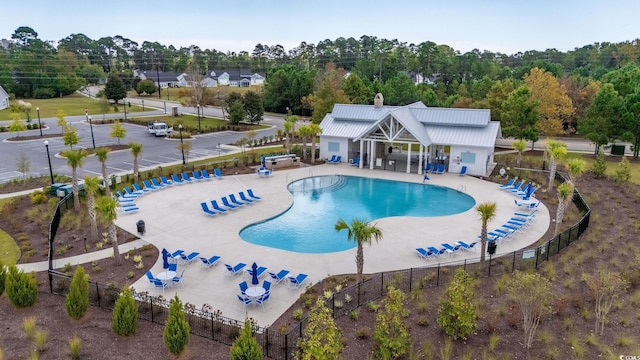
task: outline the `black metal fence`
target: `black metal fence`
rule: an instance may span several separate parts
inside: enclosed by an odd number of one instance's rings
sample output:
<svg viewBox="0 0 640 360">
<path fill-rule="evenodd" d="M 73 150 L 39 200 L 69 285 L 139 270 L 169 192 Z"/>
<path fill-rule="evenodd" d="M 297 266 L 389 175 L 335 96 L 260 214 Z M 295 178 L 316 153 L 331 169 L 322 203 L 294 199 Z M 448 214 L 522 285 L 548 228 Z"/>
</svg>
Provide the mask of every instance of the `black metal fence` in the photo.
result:
<svg viewBox="0 0 640 360">
<path fill-rule="evenodd" d="M 54 242 L 63 212 L 67 210 L 73 206 L 73 193 L 69 193 L 57 203 L 55 208 L 54 213 L 49 225 L 49 234 L 48 243 L 49 247 L 48 256 L 48 269 L 52 271 L 53 267 Z M 50 274 L 49 276 L 50 291 L 53 292 L 52 287 L 52 279 Z"/>
<path fill-rule="evenodd" d="M 487 276 L 495 276 L 513 272 L 534 269 L 578 239 L 588 226 L 590 218 L 590 209 L 578 191 L 574 191 L 573 202 L 582 215 L 579 221 L 568 229 L 543 244 L 533 248 L 524 249 L 496 257 L 489 256 L 484 265 L 476 258 L 438 264 L 434 267 L 413 268 L 376 274 L 358 284 L 337 291 L 327 299 L 326 304 L 332 311 L 334 319 L 346 315 L 362 306 L 385 296 L 389 285 L 409 293 L 415 289 L 433 288 L 449 283 L 456 269 L 462 267 L 466 271 L 478 277 Z M 221 316 L 220 312 L 207 308 L 197 309 L 190 304 L 184 304 L 185 317 L 190 325 L 192 334 L 220 342 L 230 346 L 239 335 L 244 322 Z M 292 359 L 297 350 L 297 344 L 308 322 L 308 318 L 305 318 L 292 328 L 274 329 L 260 327 L 252 323 L 256 339 L 261 346 L 266 357 L 276 359 Z M 138 315 L 140 319 L 163 325 L 168 317 L 169 300 L 160 297 L 152 297 L 146 292 L 135 292 L 134 296 L 138 304 Z M 119 288 L 90 281 L 90 305 L 112 310 L 121 291 Z M 51 292 L 63 296 L 67 294 L 72 276 L 49 269 Z M 59 213 L 60 206 L 67 198 L 60 202 L 55 214 Z M 557 173 L 556 180 L 565 180 Z"/>
</svg>

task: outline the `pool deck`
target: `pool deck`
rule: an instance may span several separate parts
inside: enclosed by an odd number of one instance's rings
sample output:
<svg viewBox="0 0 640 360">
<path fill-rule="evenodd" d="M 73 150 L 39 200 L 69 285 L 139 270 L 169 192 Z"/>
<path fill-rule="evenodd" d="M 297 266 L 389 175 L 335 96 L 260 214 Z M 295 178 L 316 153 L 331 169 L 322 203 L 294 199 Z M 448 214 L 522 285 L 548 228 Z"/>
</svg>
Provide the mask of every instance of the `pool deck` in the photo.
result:
<svg viewBox="0 0 640 360">
<path fill-rule="evenodd" d="M 259 306 L 244 307 L 235 296 L 239 293 L 238 283 L 251 280 L 246 271 L 232 277 L 226 275 L 225 263 L 233 265 L 243 261 L 249 268 L 254 261 L 274 273 L 287 268 L 293 275 L 304 273 L 309 275 L 306 285 L 318 282 L 328 276 L 355 272 L 355 248 L 330 254 L 303 254 L 255 245 L 243 241 L 238 234 L 243 227 L 279 214 L 289 208 L 293 198 L 287 189 L 287 183 L 311 176 L 341 174 L 422 183 L 422 175 L 377 170 L 361 169 L 347 164 L 325 165 L 276 171 L 268 177 L 261 177 L 255 174 L 226 176 L 220 179 L 178 185 L 146 194 L 135 202 L 141 210 L 131 214 L 120 214 L 116 224 L 135 235 L 137 220 L 145 220 L 146 232 L 142 238 L 160 249 L 165 248 L 172 252 L 180 248 L 187 253 L 197 251 L 204 257 L 221 256 L 219 263 L 210 269 L 202 268 L 199 258 L 189 265 L 178 265 L 179 274 L 185 268 L 184 285 L 175 284 L 164 292 L 165 298 L 178 294 L 183 303 L 190 303 L 199 308 L 205 303 L 221 311 L 224 316 L 242 321 L 247 316 L 254 318 L 260 326 L 269 326 L 296 301 L 304 289 L 289 290 L 284 282 L 272 285 L 270 299 L 265 303 L 266 311 Z M 479 249 L 469 252 L 459 251 L 450 256 L 426 261 L 417 256 L 415 248 L 459 241 L 474 242 L 481 229 L 480 219 L 474 207 L 458 215 L 428 218 L 416 217 L 393 217 L 375 220 L 384 235 L 380 241 L 364 248 L 364 274 L 415 267 L 432 266 L 439 263 L 479 257 Z M 504 223 L 517 211 L 513 194 L 499 189 L 495 183 L 467 176 L 452 174 L 431 175 L 428 184 L 440 185 L 462 190 L 475 198 L 476 204 L 487 201 L 497 201 L 497 216 L 488 226 L 490 231 Z M 540 204 L 532 226 L 498 245 L 498 255 L 526 247 L 537 241 L 549 229 L 550 217 L 547 208 Z M 217 199 L 250 188 L 263 200 L 211 218 L 202 212 L 199 202 Z M 162 289 L 150 287 L 147 278 L 141 278 L 132 285 L 139 291 L 148 291 L 153 296 L 163 294 Z M 161 256 L 152 268 L 154 275 L 163 270 Z M 261 280 L 270 279 L 266 273 Z"/>
</svg>

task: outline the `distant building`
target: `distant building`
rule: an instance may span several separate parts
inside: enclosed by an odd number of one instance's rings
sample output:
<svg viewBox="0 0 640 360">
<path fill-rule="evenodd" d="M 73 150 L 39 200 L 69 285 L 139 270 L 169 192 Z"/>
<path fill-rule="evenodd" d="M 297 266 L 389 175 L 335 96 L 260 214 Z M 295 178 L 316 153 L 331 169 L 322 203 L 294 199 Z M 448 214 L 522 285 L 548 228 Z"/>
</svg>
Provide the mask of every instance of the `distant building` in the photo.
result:
<svg viewBox="0 0 640 360">
<path fill-rule="evenodd" d="M 10 45 L 14 43 L 12 40 L 4 39 L 0 39 L 0 47 L 5 48 L 3 49 L 8 49 Z"/>
<path fill-rule="evenodd" d="M 0 110 L 2 110 L 8 108 L 10 104 L 9 103 L 9 94 L 4 90 L 2 86 L 0 86 Z"/>
<path fill-rule="evenodd" d="M 207 87 L 217 87 L 218 85 L 234 87 L 246 87 L 263 84 L 265 79 L 265 75 L 260 73 L 253 73 L 248 69 L 223 69 L 210 71 L 202 78 L 201 83 Z M 169 72 L 157 72 L 153 70 L 145 71 L 135 70 L 133 75 L 138 77 L 142 80 L 150 79 L 158 86 L 158 82 L 161 88 L 190 87 L 194 86 L 187 73 Z"/>
</svg>

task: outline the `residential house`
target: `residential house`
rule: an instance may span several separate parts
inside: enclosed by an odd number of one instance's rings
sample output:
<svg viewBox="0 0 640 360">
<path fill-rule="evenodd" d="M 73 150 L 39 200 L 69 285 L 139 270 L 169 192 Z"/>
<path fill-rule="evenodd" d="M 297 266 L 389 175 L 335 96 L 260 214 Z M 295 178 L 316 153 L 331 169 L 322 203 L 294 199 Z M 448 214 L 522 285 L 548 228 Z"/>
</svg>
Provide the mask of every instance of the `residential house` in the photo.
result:
<svg viewBox="0 0 640 360">
<path fill-rule="evenodd" d="M 467 175 L 488 176 L 495 166 L 494 157 L 494 147 L 496 138 L 501 136 L 500 122 L 491 121 L 489 109 L 468 109 L 427 107 L 421 101 L 404 106 L 384 106 L 382 94 L 377 94 L 373 105 L 335 104 L 331 113 L 327 114 L 320 124 L 322 131 L 320 138 L 320 157 L 329 159 L 334 155 L 341 156 L 342 162 L 349 162 L 357 157 L 359 161 L 358 166 L 362 168 L 390 170 L 404 170 L 408 173 L 414 172 L 421 174 L 427 164 L 444 164 L 447 172 L 459 172 L 463 166 L 467 166 Z"/>
<path fill-rule="evenodd" d="M 0 110 L 2 110 L 8 108 L 10 104 L 9 103 L 9 94 L 6 92 L 2 86 L 0 86 Z"/>
<path fill-rule="evenodd" d="M 244 69 L 227 69 L 213 70 L 209 72 L 209 76 L 216 80 L 219 85 L 235 87 L 245 87 L 264 84 L 265 75 L 260 73 L 252 73 L 250 69 L 242 68 Z"/>
<path fill-rule="evenodd" d="M 186 84 L 186 80 L 184 80 L 185 73 L 173 72 L 167 72 L 151 70 L 142 71 L 140 70 L 134 70 L 134 77 L 138 77 L 142 80 L 150 79 L 150 80 L 154 81 L 155 85 L 161 88 L 175 88 L 187 85 L 182 85 L 183 83 Z"/>
</svg>

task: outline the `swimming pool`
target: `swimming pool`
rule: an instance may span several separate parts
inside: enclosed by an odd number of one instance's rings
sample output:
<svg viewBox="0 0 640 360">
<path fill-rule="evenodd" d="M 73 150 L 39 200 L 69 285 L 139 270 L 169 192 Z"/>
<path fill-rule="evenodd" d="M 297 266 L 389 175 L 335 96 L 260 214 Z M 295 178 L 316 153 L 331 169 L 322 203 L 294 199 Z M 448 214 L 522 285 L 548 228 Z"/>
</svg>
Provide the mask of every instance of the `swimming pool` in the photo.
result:
<svg viewBox="0 0 640 360">
<path fill-rule="evenodd" d="M 347 250 L 356 246 L 355 242 L 347 240 L 346 231 L 336 232 L 334 226 L 338 219 L 342 218 L 348 223 L 355 218 L 371 221 L 387 217 L 398 216 L 432 217 L 454 215 L 468 210 L 475 205 L 475 201 L 471 196 L 446 187 L 414 183 L 368 178 L 338 175 L 305 178 L 291 183 L 288 187 L 293 196 L 293 204 L 287 211 L 271 219 L 250 225 L 240 231 L 240 237 L 249 243 L 302 253 L 327 253 Z"/>
</svg>

